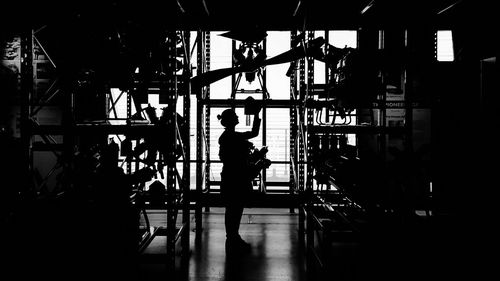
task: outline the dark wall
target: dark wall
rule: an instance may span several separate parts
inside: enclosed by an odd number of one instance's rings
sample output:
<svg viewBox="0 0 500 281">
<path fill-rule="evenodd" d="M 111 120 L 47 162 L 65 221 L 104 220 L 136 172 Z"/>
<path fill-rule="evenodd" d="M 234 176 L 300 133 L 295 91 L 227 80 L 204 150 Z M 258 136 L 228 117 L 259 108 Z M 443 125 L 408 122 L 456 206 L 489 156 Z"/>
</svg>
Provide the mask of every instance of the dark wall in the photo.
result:
<svg viewBox="0 0 500 281">
<path fill-rule="evenodd" d="M 472 214 L 483 217 L 489 214 L 494 192 L 493 188 L 495 177 L 494 164 L 498 158 L 498 144 L 494 136 L 498 127 L 497 98 L 491 94 L 499 88 L 497 80 L 498 68 L 495 63 L 489 64 L 488 74 L 481 71 L 481 61 L 492 56 L 497 57 L 491 46 L 497 45 L 494 33 L 487 32 L 467 26 L 457 26 L 453 31 L 455 58 L 455 62 L 438 64 L 434 70 L 436 102 L 433 112 L 433 136 L 435 163 L 435 172 L 437 176 L 436 189 L 438 191 L 436 200 L 445 208 L 453 212 Z M 482 100 L 483 91 L 487 91 L 488 97 Z M 489 89 L 484 88 L 485 84 Z"/>
</svg>

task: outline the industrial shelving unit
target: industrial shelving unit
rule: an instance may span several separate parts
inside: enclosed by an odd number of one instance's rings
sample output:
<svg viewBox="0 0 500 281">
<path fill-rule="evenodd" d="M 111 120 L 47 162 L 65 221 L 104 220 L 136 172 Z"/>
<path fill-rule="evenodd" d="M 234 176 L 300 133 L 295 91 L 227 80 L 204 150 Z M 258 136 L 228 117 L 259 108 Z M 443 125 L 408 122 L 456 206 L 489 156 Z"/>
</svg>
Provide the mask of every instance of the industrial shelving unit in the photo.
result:
<svg viewBox="0 0 500 281">
<path fill-rule="evenodd" d="M 313 271 L 319 267 L 319 272 L 325 273 L 330 270 L 328 264 L 333 261 L 329 243 L 339 240 L 359 241 L 369 214 L 374 206 L 367 206 L 356 192 L 358 180 L 364 176 L 359 164 L 358 145 L 347 145 L 347 134 L 353 134 L 357 140 L 367 136 L 375 137 L 377 154 L 383 159 L 379 164 L 384 165 L 387 152 L 387 136 L 402 136 L 405 149 L 411 149 L 412 119 L 412 109 L 408 93 L 403 101 L 397 101 L 405 111 L 403 126 L 387 126 L 387 106 L 386 93 L 377 95 L 376 99 L 351 113 L 351 117 L 357 117 L 357 124 L 320 124 L 315 121 L 315 110 L 324 110 L 328 115 L 333 103 L 319 99 L 317 89 L 327 89 L 328 81 L 332 74 L 327 71 L 325 85 L 315 85 L 314 80 L 314 57 L 308 57 L 299 63 L 299 69 L 294 73 L 291 92 L 295 94 L 292 99 L 301 101 L 292 109 L 295 113 L 291 119 L 296 129 L 291 154 L 298 158 L 294 165 L 295 175 L 299 190 L 304 191 L 305 199 L 299 210 L 299 232 L 304 238 L 307 256 L 308 268 Z M 334 151 L 340 153 L 328 160 L 326 155 Z M 376 207 L 391 212 L 390 207 L 377 205 Z M 314 39 L 314 32 L 308 32 L 307 36 L 309 40 Z M 410 77 L 406 76 L 402 83 L 408 83 Z M 368 48 L 363 44 L 360 48 Z M 350 181 L 342 177 L 349 177 Z M 375 118 L 378 122 L 374 123 Z"/>
<path fill-rule="evenodd" d="M 209 193 L 210 188 L 209 184 L 210 178 L 210 148 L 209 144 L 210 134 L 210 105 L 202 102 L 204 100 L 210 98 L 210 87 L 203 87 L 196 92 L 197 100 L 197 112 L 196 116 L 197 120 L 196 135 L 196 187 L 194 199 L 195 203 L 195 222 L 196 238 L 200 240 L 202 228 L 202 213 L 203 207 L 209 208 L 202 203 L 203 194 Z M 197 70 L 198 74 L 206 72 L 210 70 L 210 53 L 211 37 L 210 32 L 197 31 Z"/>
<path fill-rule="evenodd" d="M 166 107 L 164 111 L 166 123 L 158 126 L 149 122 L 144 118 L 139 123 L 132 115 L 132 106 L 133 96 L 130 91 L 122 91 L 118 97 L 114 98 L 108 89 L 102 104 L 94 104 L 93 109 L 103 113 L 104 120 L 81 120 L 75 116 L 75 111 L 78 107 L 75 89 L 61 88 L 57 89 L 57 76 L 44 94 L 35 95 L 37 89 L 34 53 L 34 45 L 53 67 L 57 67 L 36 36 L 36 31 L 29 29 L 20 34 L 21 40 L 21 101 L 20 112 L 21 136 L 24 152 L 22 156 L 32 175 L 34 171 L 34 151 L 51 151 L 57 157 L 57 163 L 42 180 L 42 184 L 33 186 L 25 192 L 41 197 L 65 198 L 65 194 L 74 192 L 75 183 L 71 183 L 70 177 L 74 172 L 76 153 L 81 138 L 99 139 L 101 144 L 108 145 L 108 137 L 112 135 L 132 135 L 136 146 L 146 136 L 167 136 L 169 146 L 158 152 L 166 154 L 155 159 L 157 165 L 166 167 L 166 175 L 163 179 L 165 184 L 166 200 L 161 208 L 166 210 L 167 222 L 166 226 L 150 226 L 147 214 L 149 195 L 144 189 L 144 182 L 133 184 L 133 193 L 130 198 L 131 202 L 144 216 L 145 225 L 141 238 L 138 242 L 138 254 L 144 256 L 150 243 L 158 236 L 166 236 L 165 252 L 159 259 L 153 258 L 155 262 L 166 263 L 168 269 L 174 272 L 176 264 L 176 245 L 180 242 L 182 249 L 182 259 L 186 258 L 189 251 L 190 217 L 189 195 L 190 181 L 190 150 L 189 135 L 190 113 L 190 96 L 189 78 L 191 74 L 189 45 L 190 33 L 182 31 L 166 31 L 165 36 L 165 56 L 169 58 L 164 75 L 157 81 L 149 81 L 152 88 L 148 88 L 148 93 L 153 90 L 159 93 Z M 62 118 L 59 124 L 44 124 L 37 121 L 37 115 L 46 104 L 60 107 Z M 142 160 L 129 157 L 121 157 L 119 163 L 127 176 L 140 169 Z M 126 116 L 118 116 L 116 105 L 119 99 L 126 99 Z M 60 168 L 57 187 L 47 187 L 47 180 L 55 175 Z M 183 101 L 183 115 L 178 114 L 176 108 L 180 95 L 185 97 Z M 179 115 L 185 121 L 181 130 L 177 119 Z M 178 162 L 182 162 L 183 168 L 181 176 L 176 166 Z M 177 221 L 178 210 L 182 210 L 181 222 Z M 53 104 L 48 103 L 54 97 L 58 97 L 58 102 Z M 119 125 L 112 121 L 123 121 Z M 46 189 L 40 191 L 40 185 Z"/>
</svg>

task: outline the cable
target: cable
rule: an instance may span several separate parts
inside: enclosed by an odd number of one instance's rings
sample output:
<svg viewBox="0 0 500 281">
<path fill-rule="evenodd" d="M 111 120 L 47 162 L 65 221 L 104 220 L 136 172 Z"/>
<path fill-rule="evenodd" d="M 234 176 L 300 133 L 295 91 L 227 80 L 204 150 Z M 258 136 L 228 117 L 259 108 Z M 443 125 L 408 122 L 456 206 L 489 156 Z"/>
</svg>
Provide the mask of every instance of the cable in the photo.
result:
<svg viewBox="0 0 500 281">
<path fill-rule="evenodd" d="M 316 109 L 316 123 L 319 125 L 323 125 L 325 124 L 321 122 L 322 112 L 322 110 L 320 109 Z"/>
</svg>

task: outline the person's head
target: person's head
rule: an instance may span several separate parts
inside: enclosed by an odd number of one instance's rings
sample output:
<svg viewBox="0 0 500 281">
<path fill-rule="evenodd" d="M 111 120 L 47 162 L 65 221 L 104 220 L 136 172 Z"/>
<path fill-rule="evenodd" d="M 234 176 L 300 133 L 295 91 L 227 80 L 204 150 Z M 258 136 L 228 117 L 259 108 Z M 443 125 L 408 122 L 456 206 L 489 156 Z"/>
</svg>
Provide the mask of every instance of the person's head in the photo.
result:
<svg viewBox="0 0 500 281">
<path fill-rule="evenodd" d="M 239 122 L 238 117 L 234 110 L 230 109 L 225 109 L 221 114 L 217 115 L 217 117 L 220 121 L 223 126 L 227 128 L 228 127 L 235 127 Z"/>
</svg>

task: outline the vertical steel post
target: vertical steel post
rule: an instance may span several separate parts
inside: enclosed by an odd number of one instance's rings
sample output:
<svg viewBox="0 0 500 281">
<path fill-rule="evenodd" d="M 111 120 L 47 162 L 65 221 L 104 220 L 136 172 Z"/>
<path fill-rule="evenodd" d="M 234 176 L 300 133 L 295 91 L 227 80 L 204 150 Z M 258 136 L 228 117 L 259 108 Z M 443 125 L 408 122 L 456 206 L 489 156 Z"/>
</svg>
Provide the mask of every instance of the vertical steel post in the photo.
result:
<svg viewBox="0 0 500 281">
<path fill-rule="evenodd" d="M 182 193 L 183 212 L 182 219 L 184 228 L 184 232 L 182 234 L 182 250 L 183 258 L 186 258 L 189 252 L 190 217 L 190 177 L 191 173 L 190 134 L 190 129 L 191 89 L 189 81 L 191 75 L 190 60 L 190 31 L 184 31 L 179 34 L 184 38 L 182 38 L 184 53 L 184 67 L 182 75 L 183 84 L 186 86 L 183 95 L 184 106 L 183 110 L 185 126 L 185 131 L 181 132 L 185 135 L 181 135 L 184 152 Z"/>
<path fill-rule="evenodd" d="M 313 108 L 308 107 L 306 111 L 307 116 L 306 117 L 307 127 L 306 125 L 307 130 L 306 151 L 307 155 L 306 156 L 307 165 L 306 184 L 307 188 L 313 188 L 313 183 L 312 179 L 313 175 L 313 168 L 310 162 L 312 155 L 312 149 L 310 149 L 311 145 L 311 133 L 308 128 L 313 125 L 314 115 Z M 312 56 L 308 56 L 307 59 L 308 63 L 307 68 L 307 85 L 306 90 L 307 92 L 306 101 L 311 95 L 314 83 L 314 59 Z M 314 39 L 314 31 L 308 31 L 308 40 L 310 41 Z"/>
<path fill-rule="evenodd" d="M 306 67 L 305 62 L 305 58 L 301 58 L 299 64 L 299 95 L 298 118 L 299 134 L 298 141 L 299 139 L 298 148 L 298 172 L 299 190 L 304 191 L 305 187 L 304 181 L 305 177 L 304 173 L 305 151 L 304 147 L 305 143 L 304 136 L 302 131 L 304 128 L 304 109 L 303 105 L 306 97 L 305 90 L 306 90 L 305 85 L 305 71 Z"/>
<path fill-rule="evenodd" d="M 210 194 L 210 164 L 211 166 L 210 157 L 210 106 L 208 103 L 205 107 L 205 136 L 206 140 L 205 155 L 206 159 L 205 174 L 205 186 Z M 210 64 L 211 58 L 210 53 L 211 47 L 210 32 L 206 32 L 205 41 L 205 48 L 204 52 L 205 58 L 205 72 L 210 71 Z M 204 99 L 209 101 L 210 97 L 210 86 L 206 86 L 205 95 Z M 209 211 L 209 207 L 207 206 L 205 211 Z"/>
<path fill-rule="evenodd" d="M 295 105 L 291 104 L 289 111 L 290 116 L 289 139 L 289 153 L 290 157 L 289 172 L 289 191 L 292 196 L 298 183 L 294 181 L 296 180 L 293 173 L 297 171 L 293 163 L 297 161 L 296 154 L 296 141 L 297 131 L 296 110 Z M 290 101 L 294 102 L 295 98 L 296 86 L 296 72 L 294 68 L 292 75 L 290 77 Z M 303 229 L 303 217 L 300 216 L 304 214 L 299 207 L 299 232 L 302 233 Z M 296 40 L 297 34 L 296 30 L 290 33 L 290 48 L 296 47 L 291 44 Z M 294 208 L 291 208 L 289 212 L 294 213 Z M 291 66 L 295 64 L 295 62 L 290 63 Z"/>
<path fill-rule="evenodd" d="M 196 198 L 195 219 L 196 239 L 201 238 L 200 236 L 202 228 L 202 205 L 201 198 L 204 185 L 203 170 L 203 165 L 202 161 L 203 159 L 204 143 L 203 138 L 204 130 L 203 126 L 204 110 L 203 112 L 204 106 L 202 102 L 203 96 L 203 89 L 195 89 L 199 92 L 196 93 L 197 99 L 197 119 L 196 128 L 197 132 L 196 137 L 196 176 Z M 197 33 L 197 66 L 198 76 L 203 71 L 204 65 L 204 58 L 205 32 L 199 31 Z"/>
<path fill-rule="evenodd" d="M 132 116 L 131 111 L 132 98 L 130 92 L 127 92 L 127 98 L 126 102 L 127 104 L 126 108 L 127 112 L 127 125 L 130 123 L 131 117 Z M 126 172 L 127 174 L 131 174 L 131 166 L 132 164 L 131 157 L 126 157 L 128 158 L 126 164 Z M 125 136 L 126 138 L 128 137 L 126 136 Z"/>
<path fill-rule="evenodd" d="M 23 153 L 22 157 L 25 164 L 24 167 L 27 167 L 25 176 L 28 178 L 32 172 L 33 166 L 32 141 L 32 134 L 30 118 L 31 114 L 31 108 L 34 88 L 33 57 L 33 29 L 26 29 L 21 34 L 21 87 L 20 126 L 21 140 L 23 149 Z M 31 188 L 27 186 L 21 187 L 21 191 L 27 195 L 26 193 L 32 192 Z"/>
<path fill-rule="evenodd" d="M 168 130 L 168 143 L 169 147 L 167 151 L 166 162 L 167 160 L 167 175 L 166 179 L 167 197 L 167 269 L 171 272 L 175 272 L 175 249 L 176 227 L 176 207 L 176 164 L 177 132 L 176 128 L 177 120 L 176 106 L 177 96 L 177 92 L 175 80 L 175 65 L 169 65 L 167 71 L 170 71 L 166 79 L 162 79 L 160 83 L 160 95 L 167 99 L 167 123 L 166 127 Z M 176 48 L 176 31 L 168 31 L 166 35 L 166 49 L 167 55 L 173 57 L 175 60 L 168 60 L 171 64 L 175 64 Z"/>
<path fill-rule="evenodd" d="M 267 111 L 266 104 L 267 103 L 263 102 L 262 107 L 262 145 L 265 146 L 267 145 Z M 266 72 L 265 68 L 261 71 L 263 71 L 262 76 L 262 100 L 264 101 L 266 100 L 268 95 L 267 91 L 266 78 Z M 266 175 L 267 170 L 265 167 L 261 172 L 261 179 L 260 186 L 264 190 L 260 190 L 265 192 Z M 267 53 L 267 41 L 265 38 L 263 41 L 263 50 L 264 54 Z"/>
</svg>

